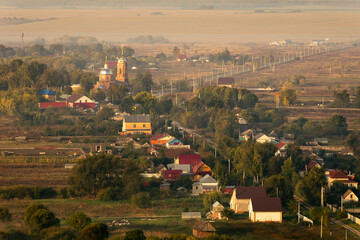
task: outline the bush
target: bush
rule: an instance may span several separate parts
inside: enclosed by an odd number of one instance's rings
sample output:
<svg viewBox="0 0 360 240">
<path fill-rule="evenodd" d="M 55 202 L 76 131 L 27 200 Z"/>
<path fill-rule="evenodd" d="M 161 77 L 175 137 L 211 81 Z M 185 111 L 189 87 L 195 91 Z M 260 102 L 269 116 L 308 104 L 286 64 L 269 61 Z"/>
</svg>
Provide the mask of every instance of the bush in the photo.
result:
<svg viewBox="0 0 360 240">
<path fill-rule="evenodd" d="M 130 230 L 125 233 L 125 235 L 124 240 L 145 240 L 146 238 L 143 231 L 139 229 L 132 229 L 134 230 Z"/>
<path fill-rule="evenodd" d="M 0 221 L 11 221 L 12 216 L 7 207 L 5 206 L 1 207 L 0 208 Z"/>
<path fill-rule="evenodd" d="M 151 206 L 151 202 L 149 193 L 141 192 L 136 194 L 135 194 L 131 197 L 131 201 L 136 207 L 141 208 L 147 208 Z"/>
<path fill-rule="evenodd" d="M 45 229 L 44 231 L 41 231 L 41 235 L 45 235 L 43 239 L 46 240 L 76 240 L 77 238 L 78 233 L 74 230 L 73 229 L 65 228 L 54 227 L 54 228 Z"/>
<path fill-rule="evenodd" d="M 232 219 L 233 218 L 235 213 L 232 209 L 228 208 L 224 208 L 221 214 L 223 215 L 221 216 L 228 218 L 228 219 Z"/>
<path fill-rule="evenodd" d="M 34 187 L 18 186 L 15 186 L 11 187 L 4 187 L 0 189 L 0 198 L 3 199 L 10 199 L 17 198 L 22 199 L 26 198 L 35 199 L 45 199 L 54 197 L 58 194 L 57 193 L 52 187 Z"/>
<path fill-rule="evenodd" d="M 70 197 L 70 195 L 69 191 L 67 187 L 64 187 L 59 190 L 59 195 L 60 193 L 61 198 L 66 199 Z"/>
<path fill-rule="evenodd" d="M 342 212 L 341 210 L 337 212 L 336 217 L 339 219 L 344 219 L 345 217 L 345 220 L 348 216 L 348 215 L 347 211 L 343 210 Z"/>
<path fill-rule="evenodd" d="M 100 190 L 98 194 L 97 195 L 97 199 L 98 199 L 102 201 L 114 201 L 123 199 L 122 192 L 123 192 L 121 188 L 119 187 L 114 187 L 116 188 L 110 187 Z"/>
<path fill-rule="evenodd" d="M 48 228 L 54 226 L 59 226 L 60 222 L 60 220 L 56 218 L 54 213 L 52 211 L 44 209 L 39 209 L 32 215 L 29 221 L 29 225 L 32 230 L 32 231 L 37 232 L 45 228 Z"/>
<path fill-rule="evenodd" d="M 102 223 L 93 223 L 93 224 L 86 226 L 81 232 L 81 239 L 84 240 L 103 240 L 107 238 L 108 238 L 109 234 L 108 226 L 106 224 Z"/>
<path fill-rule="evenodd" d="M 25 224 L 29 225 L 30 224 L 30 220 L 31 218 L 37 210 L 43 209 L 47 210 L 48 209 L 45 205 L 39 204 L 34 202 L 34 203 L 31 204 L 26 208 L 24 216 L 24 220 Z"/>
<path fill-rule="evenodd" d="M 23 240 L 30 239 L 27 235 L 22 232 L 21 231 L 12 229 L 13 230 L 5 231 L 7 232 L 0 231 L 0 240 Z"/>
<path fill-rule="evenodd" d="M 70 216 L 69 216 L 66 222 L 67 225 L 79 231 L 80 230 L 84 229 L 83 228 L 91 223 L 91 217 L 90 219 L 87 215 L 82 212 L 77 212 Z"/>
</svg>

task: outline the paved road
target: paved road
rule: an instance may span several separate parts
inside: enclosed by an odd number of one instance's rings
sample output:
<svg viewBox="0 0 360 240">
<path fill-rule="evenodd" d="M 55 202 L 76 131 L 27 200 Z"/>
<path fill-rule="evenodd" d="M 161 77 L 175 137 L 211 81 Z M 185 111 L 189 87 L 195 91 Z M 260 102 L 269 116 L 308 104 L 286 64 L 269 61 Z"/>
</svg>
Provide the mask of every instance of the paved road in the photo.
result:
<svg viewBox="0 0 360 240">
<path fill-rule="evenodd" d="M 359 237 L 360 237 L 360 231 L 357 230 L 353 228 L 348 225 L 347 225 L 342 222 L 335 219 L 331 219 L 331 222 L 335 224 L 337 224 L 348 230 Z M 300 198 L 294 195 L 295 200 L 297 201 L 304 206 L 309 210 L 313 207 L 314 206 L 312 206 L 304 201 Z"/>
</svg>

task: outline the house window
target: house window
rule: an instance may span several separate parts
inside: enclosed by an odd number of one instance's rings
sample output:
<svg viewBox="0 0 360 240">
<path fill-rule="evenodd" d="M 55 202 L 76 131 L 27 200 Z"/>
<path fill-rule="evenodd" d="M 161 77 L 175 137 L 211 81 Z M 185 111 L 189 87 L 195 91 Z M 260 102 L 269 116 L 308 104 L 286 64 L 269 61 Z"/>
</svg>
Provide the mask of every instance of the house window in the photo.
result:
<svg viewBox="0 0 360 240">
<path fill-rule="evenodd" d="M 351 193 L 350 197 L 352 200 L 353 197 Z"/>
<path fill-rule="evenodd" d="M 133 124 L 133 127 L 136 128 L 136 124 Z"/>
<path fill-rule="evenodd" d="M 169 174 L 169 177 L 171 177 L 171 174 Z"/>
<path fill-rule="evenodd" d="M 81 100 L 79 100 L 79 103 L 81 103 Z"/>
<path fill-rule="evenodd" d="M 87 100 L 85 100 L 85 103 L 87 103 Z"/>
<path fill-rule="evenodd" d="M 145 128 L 145 124 L 143 124 L 143 128 Z"/>
<path fill-rule="evenodd" d="M 158 141 L 158 144 L 161 144 L 161 141 Z"/>
</svg>

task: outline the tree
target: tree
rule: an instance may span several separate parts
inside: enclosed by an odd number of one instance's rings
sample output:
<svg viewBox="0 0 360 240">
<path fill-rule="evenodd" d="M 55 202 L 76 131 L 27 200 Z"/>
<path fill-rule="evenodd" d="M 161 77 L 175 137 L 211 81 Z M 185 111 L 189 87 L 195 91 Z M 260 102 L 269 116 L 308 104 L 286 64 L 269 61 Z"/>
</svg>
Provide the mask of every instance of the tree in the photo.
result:
<svg viewBox="0 0 360 240">
<path fill-rule="evenodd" d="M 81 212 L 77 212 L 70 216 L 69 216 L 66 222 L 67 225 L 79 231 L 83 229 L 83 228 L 91 223 L 91 218 L 88 217 L 85 213 Z"/>
<path fill-rule="evenodd" d="M 340 92 L 334 92 L 334 100 L 331 105 L 332 107 L 341 108 L 346 108 L 350 107 L 350 97 L 347 91 L 348 90 L 344 90 Z"/>
<path fill-rule="evenodd" d="M 104 189 L 110 186 L 122 186 L 122 180 L 121 178 L 123 167 L 119 158 L 112 155 L 98 154 L 100 155 L 94 155 L 81 160 L 78 163 L 73 169 L 68 181 L 69 184 L 74 192 L 78 194 L 91 194 L 96 195 L 100 189 Z"/>
<path fill-rule="evenodd" d="M 97 112 L 96 116 L 96 120 L 99 122 L 106 120 L 110 120 L 114 115 L 114 109 L 109 107 L 104 107 L 99 111 Z"/>
<path fill-rule="evenodd" d="M 205 210 L 206 211 L 212 210 L 211 209 L 212 205 L 217 201 L 222 204 L 224 203 L 224 197 L 222 193 L 217 191 L 209 194 L 205 194 L 203 198 L 203 203 Z"/>
<path fill-rule="evenodd" d="M 82 89 L 82 91 L 86 94 L 88 94 L 91 89 L 93 89 L 97 79 L 95 74 L 94 73 L 86 72 L 84 73 L 83 73 L 80 79 L 80 85 Z"/>
<path fill-rule="evenodd" d="M 7 207 L 6 206 L 2 206 L 1 208 L 0 206 L 0 221 L 5 221 L 3 222 L 10 221 L 11 221 L 12 215 L 9 211 Z"/>
<path fill-rule="evenodd" d="M 134 100 L 132 96 L 128 96 L 124 98 L 121 102 L 119 106 L 119 110 L 123 112 L 130 113 L 132 113 L 134 108 L 135 104 Z"/>
<path fill-rule="evenodd" d="M 48 228 L 54 226 L 59 226 L 60 222 L 60 220 L 56 218 L 54 213 L 52 211 L 45 209 L 39 209 L 33 214 L 29 220 L 28 224 L 32 230 L 32 231 L 37 232 L 45 228 Z"/>
<path fill-rule="evenodd" d="M 105 100 L 106 96 L 104 92 L 101 90 L 96 89 L 92 89 L 91 91 L 90 89 L 90 96 L 88 96 L 92 99 L 94 99 L 94 100 L 99 102 Z"/>
<path fill-rule="evenodd" d="M 319 223 L 321 222 L 321 216 L 323 216 L 324 225 L 328 225 L 330 221 L 330 216 L 331 210 L 329 208 L 325 207 L 313 207 L 310 211 L 309 213 L 311 218 L 314 222 Z"/>
<path fill-rule="evenodd" d="M 328 133 L 332 135 L 346 135 L 347 133 L 347 127 L 348 127 L 347 123 L 346 118 L 340 115 L 334 114 L 327 120 L 324 126 L 325 130 L 327 130 Z"/>
<path fill-rule="evenodd" d="M 93 224 L 86 226 L 81 232 L 81 239 L 84 240 L 103 240 L 107 238 L 108 238 L 109 234 L 108 226 L 106 224 L 102 223 L 93 223 Z"/>
<path fill-rule="evenodd" d="M 132 204 L 133 204 L 138 208 L 147 208 L 151 206 L 151 202 L 150 195 L 148 193 L 144 192 L 140 192 L 133 195 L 132 194 L 131 200 Z"/>
<path fill-rule="evenodd" d="M 153 84 L 152 77 L 151 73 L 149 71 L 145 71 L 145 73 L 142 73 L 138 72 L 134 78 L 130 79 L 130 82 L 132 86 L 132 90 L 134 94 L 144 91 L 150 92 Z"/>
<path fill-rule="evenodd" d="M 356 108 L 360 108 L 360 86 L 356 88 L 355 97 L 355 101 L 354 99 L 355 105 Z"/>
<path fill-rule="evenodd" d="M 129 91 L 128 88 L 125 87 L 120 85 L 112 85 L 106 92 L 106 96 L 110 102 L 111 101 L 114 104 L 120 104 L 124 98 L 128 95 Z"/>
<path fill-rule="evenodd" d="M 306 81 L 306 80 L 305 76 L 301 75 L 293 75 L 290 80 L 290 82 L 297 85 L 301 84 L 302 86 Z"/>
<path fill-rule="evenodd" d="M 72 89 L 70 85 L 66 85 L 64 88 L 63 93 L 65 94 L 72 95 L 73 90 Z"/>
<path fill-rule="evenodd" d="M 133 229 L 131 230 L 130 230 L 125 233 L 124 240 L 143 240 L 148 239 L 145 236 L 143 231 L 139 229 Z"/>
<path fill-rule="evenodd" d="M 32 216 L 37 210 L 43 209 L 47 210 L 48 209 L 45 205 L 36 203 L 37 202 L 35 202 L 31 204 L 26 208 L 24 216 L 24 220 L 25 224 L 29 225 L 30 224 L 30 220 Z"/>
<path fill-rule="evenodd" d="M 157 100 L 155 96 L 154 97 L 151 93 L 144 91 L 142 91 L 135 96 L 135 103 L 139 104 L 141 105 L 141 109 L 138 109 L 136 110 L 141 112 L 139 113 L 150 113 L 150 110 L 154 110 L 156 105 Z"/>
<path fill-rule="evenodd" d="M 346 137 L 345 142 L 346 146 L 350 148 L 354 153 L 356 155 L 360 155 L 360 137 L 359 133 L 351 133 Z"/>
<path fill-rule="evenodd" d="M 294 190 L 291 184 L 291 182 L 287 182 L 285 178 L 286 177 L 284 177 L 280 175 L 274 175 L 265 180 L 265 186 L 269 195 L 269 196 L 276 197 L 278 193 L 278 195 L 281 199 L 282 205 L 285 206 L 293 199 Z"/>
<path fill-rule="evenodd" d="M 234 210 L 233 210 L 229 208 L 224 208 L 222 212 L 221 211 L 222 216 L 228 218 L 228 219 L 232 219 L 233 218 L 235 214 Z"/>
<path fill-rule="evenodd" d="M 297 98 L 296 91 L 292 89 L 286 88 L 280 92 L 280 96 L 281 102 L 285 105 L 289 106 L 290 105 L 294 105 Z"/>
<path fill-rule="evenodd" d="M 317 168 L 313 168 L 305 175 L 304 179 L 299 182 L 296 188 L 300 194 L 301 195 L 305 197 L 311 203 L 315 205 L 320 205 L 321 195 L 321 187 L 326 185 L 326 179 L 325 174 L 323 169 Z"/>
<path fill-rule="evenodd" d="M 78 239 L 78 232 L 72 229 L 67 228 L 51 227 L 53 228 L 46 229 L 41 232 L 42 235 L 46 234 L 44 238 L 42 239 L 47 240 L 73 240 Z"/>
</svg>

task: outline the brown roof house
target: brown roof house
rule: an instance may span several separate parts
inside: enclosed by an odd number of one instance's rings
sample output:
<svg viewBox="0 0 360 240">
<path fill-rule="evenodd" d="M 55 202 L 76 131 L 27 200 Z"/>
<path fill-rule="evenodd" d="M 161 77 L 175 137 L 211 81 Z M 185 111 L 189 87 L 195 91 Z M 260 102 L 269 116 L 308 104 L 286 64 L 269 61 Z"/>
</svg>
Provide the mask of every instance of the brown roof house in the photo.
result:
<svg viewBox="0 0 360 240">
<path fill-rule="evenodd" d="M 349 176 L 346 172 L 339 170 L 331 170 L 333 171 L 328 171 L 325 173 L 327 178 L 329 188 L 330 187 L 331 187 L 334 181 L 338 181 L 348 186 L 349 187 L 353 187 L 357 188 L 358 186 L 358 182 L 351 180 L 352 176 Z"/>
<path fill-rule="evenodd" d="M 221 87 L 226 87 L 233 88 L 234 82 L 234 78 L 232 77 L 220 77 L 218 80 L 218 86 Z"/>
<path fill-rule="evenodd" d="M 250 200 L 256 198 L 266 198 L 267 196 L 265 187 L 245 186 L 242 186 L 234 188 L 230 202 L 230 209 L 234 210 L 236 212 L 234 213 L 239 213 L 248 212 L 249 208 Z"/>
<path fill-rule="evenodd" d="M 204 238 L 209 236 L 215 233 L 216 231 L 216 229 L 208 222 L 202 221 L 200 220 L 196 222 L 193 227 L 193 235 L 198 238 Z"/>
<path fill-rule="evenodd" d="M 272 197 L 267 197 L 263 198 L 253 198 L 250 200 L 249 209 L 249 219 L 253 222 L 277 222 L 281 223 L 282 221 L 282 207 L 280 198 Z"/>
</svg>

